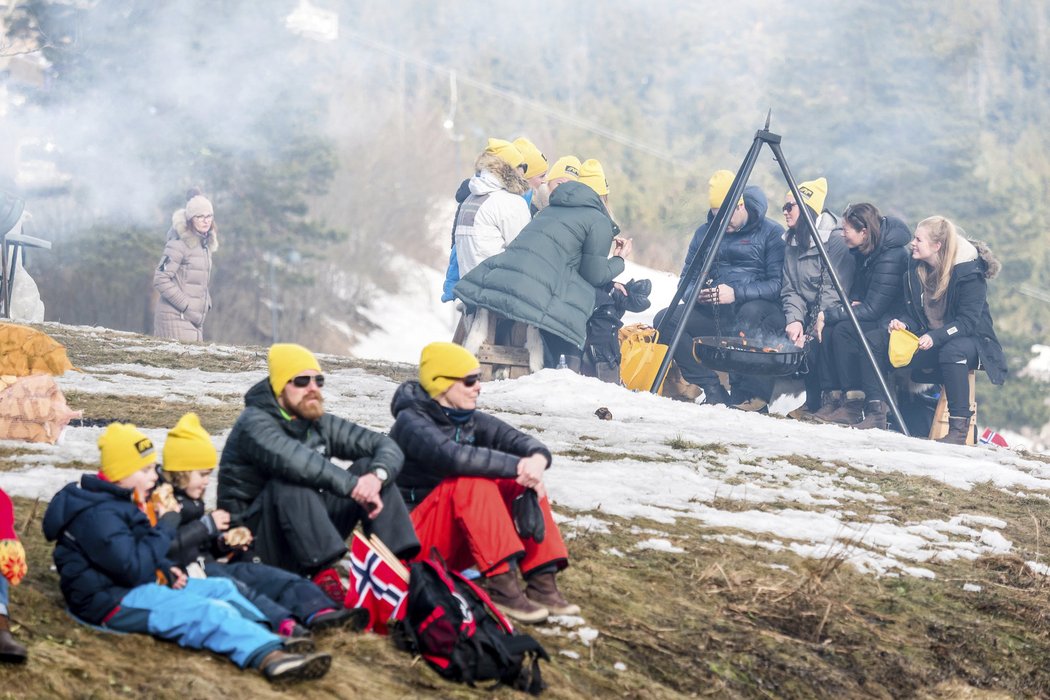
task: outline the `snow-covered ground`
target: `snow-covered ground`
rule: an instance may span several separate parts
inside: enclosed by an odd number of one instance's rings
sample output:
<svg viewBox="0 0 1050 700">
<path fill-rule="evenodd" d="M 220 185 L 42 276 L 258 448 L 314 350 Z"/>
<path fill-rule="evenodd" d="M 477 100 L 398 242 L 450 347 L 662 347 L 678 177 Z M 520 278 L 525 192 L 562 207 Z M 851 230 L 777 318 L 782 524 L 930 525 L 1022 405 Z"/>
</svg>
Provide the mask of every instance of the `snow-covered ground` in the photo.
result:
<svg viewBox="0 0 1050 700">
<path fill-rule="evenodd" d="M 971 559 L 986 553 L 1011 551 L 1012 545 L 1000 532 L 1006 525 L 991 512 L 958 512 L 947 518 L 910 521 L 902 518 L 893 502 L 897 494 L 883 490 L 877 479 L 887 474 L 925 477 L 962 490 L 987 481 L 1007 493 L 1050 500 L 1050 464 L 1029 460 L 1008 449 L 946 446 L 882 431 L 861 432 L 677 402 L 644 393 L 636 393 L 562 370 L 545 370 L 525 378 L 485 384 L 481 407 L 540 437 L 557 455 L 548 479 L 553 500 L 564 518 L 566 531 L 607 528 L 609 516 L 648 518 L 654 522 L 696 521 L 695 537 L 729 540 L 812 558 L 843 551 L 857 569 L 879 575 L 934 576 L 925 562 Z M 263 371 L 231 373 L 163 369 L 132 365 L 106 365 L 68 373 L 57 381 L 65 391 L 139 396 L 186 406 L 227 403 L 264 375 Z M 0 472 L 0 487 L 18 496 L 47 498 L 81 471 L 62 465 L 96 463 L 99 428 L 68 428 L 58 446 L 0 443 L 29 452 L 9 458 L 25 464 L 19 470 Z M 326 390 L 329 410 L 380 430 L 390 427 L 389 401 L 396 386 L 392 381 L 357 370 L 330 371 Z M 622 545 L 679 552 L 682 536 L 639 526 L 635 540 Z M 613 420 L 599 420 L 593 413 L 602 405 L 611 411 Z M 165 438 L 162 430 L 145 431 L 159 444 Z M 220 449 L 227 434 L 213 436 Z M 217 352 L 237 353 L 235 348 L 216 348 Z M 715 443 L 725 449 L 701 448 Z"/>
</svg>

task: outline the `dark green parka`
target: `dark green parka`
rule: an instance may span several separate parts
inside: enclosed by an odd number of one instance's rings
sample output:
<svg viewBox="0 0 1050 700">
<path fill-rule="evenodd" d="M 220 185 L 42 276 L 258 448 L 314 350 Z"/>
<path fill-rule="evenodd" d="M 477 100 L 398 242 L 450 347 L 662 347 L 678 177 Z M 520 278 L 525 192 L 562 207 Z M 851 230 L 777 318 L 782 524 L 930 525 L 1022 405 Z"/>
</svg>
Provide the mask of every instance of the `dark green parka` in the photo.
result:
<svg viewBox="0 0 1050 700">
<path fill-rule="evenodd" d="M 614 235 L 612 221 L 597 194 L 587 185 L 571 181 L 559 185 L 551 196 L 550 205 L 538 214 L 502 252 L 487 259 L 467 274 L 454 288 L 454 295 L 465 303 L 468 309 L 485 308 L 505 317 L 551 332 L 582 348 L 586 339 L 586 327 L 595 305 L 595 289 L 610 284 L 624 269 L 623 258 L 608 256 Z"/>
<path fill-rule="evenodd" d="M 274 479 L 330 492 L 347 498 L 357 485 L 358 476 L 332 462 L 332 458 L 352 460 L 372 456 L 371 468 L 385 467 L 390 482 L 397 478 L 403 463 L 403 454 L 395 442 L 387 436 L 328 413 L 315 421 L 284 418 L 267 378 L 252 387 L 245 396 L 246 407 L 237 420 L 226 442 L 220 461 L 217 496 L 218 507 L 229 512 L 234 523 L 241 524 L 248 509 L 268 482 Z"/>
</svg>

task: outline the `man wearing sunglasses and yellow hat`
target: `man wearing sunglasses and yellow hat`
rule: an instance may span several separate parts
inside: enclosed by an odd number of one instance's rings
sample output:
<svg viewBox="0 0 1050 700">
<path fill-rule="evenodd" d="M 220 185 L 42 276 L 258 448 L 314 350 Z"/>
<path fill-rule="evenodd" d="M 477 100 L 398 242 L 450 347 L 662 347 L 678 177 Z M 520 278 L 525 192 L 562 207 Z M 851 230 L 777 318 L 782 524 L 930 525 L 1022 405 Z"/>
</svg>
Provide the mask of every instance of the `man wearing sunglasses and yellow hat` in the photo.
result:
<svg viewBox="0 0 1050 700">
<path fill-rule="evenodd" d="M 296 344 L 274 344 L 268 352 L 269 376 L 252 387 L 245 396 L 246 408 L 235 423 L 221 455 L 218 485 L 218 507 L 229 511 L 232 525 L 246 525 L 255 535 L 255 554 L 262 562 L 308 576 L 341 605 L 346 591 L 334 567 L 347 551 L 346 539 L 360 521 L 367 534 L 374 533 L 399 557 L 406 560 L 418 552 L 419 544 L 402 497 L 393 483 L 403 463 L 403 454 L 395 442 L 385 435 L 325 412 L 322 389 L 326 380 L 312 352 Z M 336 465 L 332 459 L 354 460 L 349 469 Z"/>
</svg>

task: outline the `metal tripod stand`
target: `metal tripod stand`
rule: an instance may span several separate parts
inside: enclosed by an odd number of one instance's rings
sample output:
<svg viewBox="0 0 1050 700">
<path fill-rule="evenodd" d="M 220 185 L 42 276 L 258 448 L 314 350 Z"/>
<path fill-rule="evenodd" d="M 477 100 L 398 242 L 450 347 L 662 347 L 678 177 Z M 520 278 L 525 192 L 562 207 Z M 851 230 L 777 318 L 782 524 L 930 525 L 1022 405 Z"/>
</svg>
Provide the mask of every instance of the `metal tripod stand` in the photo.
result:
<svg viewBox="0 0 1050 700">
<path fill-rule="evenodd" d="M 659 329 L 659 337 L 667 337 L 667 327 L 672 323 L 675 310 L 687 292 L 691 292 L 673 334 L 650 391 L 656 393 L 664 380 L 688 319 L 696 304 L 700 280 L 706 280 L 713 265 L 719 246 L 725 235 L 730 217 L 735 207 L 722 205 L 712 223 L 714 234 L 708 232 L 705 254 L 695 256 L 681 278 L 677 289 Z M 763 145 L 768 145 L 780 167 L 783 176 L 811 231 L 816 232 L 816 225 L 800 193 L 781 149 L 781 136 L 769 131 L 771 113 L 768 113 L 763 129 L 757 131 L 754 140 L 737 173 L 723 202 L 739 202 Z M 851 305 L 846 291 L 829 259 L 826 248 L 818 235 L 811 237 L 841 301 L 886 397 L 890 408 L 903 434 L 910 436 L 908 429 Z"/>
</svg>

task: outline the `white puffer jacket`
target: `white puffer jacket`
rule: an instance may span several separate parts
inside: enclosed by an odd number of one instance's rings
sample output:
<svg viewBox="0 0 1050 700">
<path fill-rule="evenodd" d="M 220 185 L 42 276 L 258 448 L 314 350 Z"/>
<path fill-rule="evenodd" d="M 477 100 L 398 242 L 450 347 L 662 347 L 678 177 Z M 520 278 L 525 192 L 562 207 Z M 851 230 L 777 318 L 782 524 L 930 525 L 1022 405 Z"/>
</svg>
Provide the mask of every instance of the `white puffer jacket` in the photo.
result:
<svg viewBox="0 0 1050 700">
<path fill-rule="evenodd" d="M 455 229 L 455 242 L 461 278 L 485 259 L 503 251 L 531 219 L 530 209 L 522 196 L 529 188 L 518 170 L 491 154 L 483 154 L 476 165 L 477 173 L 469 182 L 470 194 L 460 208 Z"/>
</svg>

